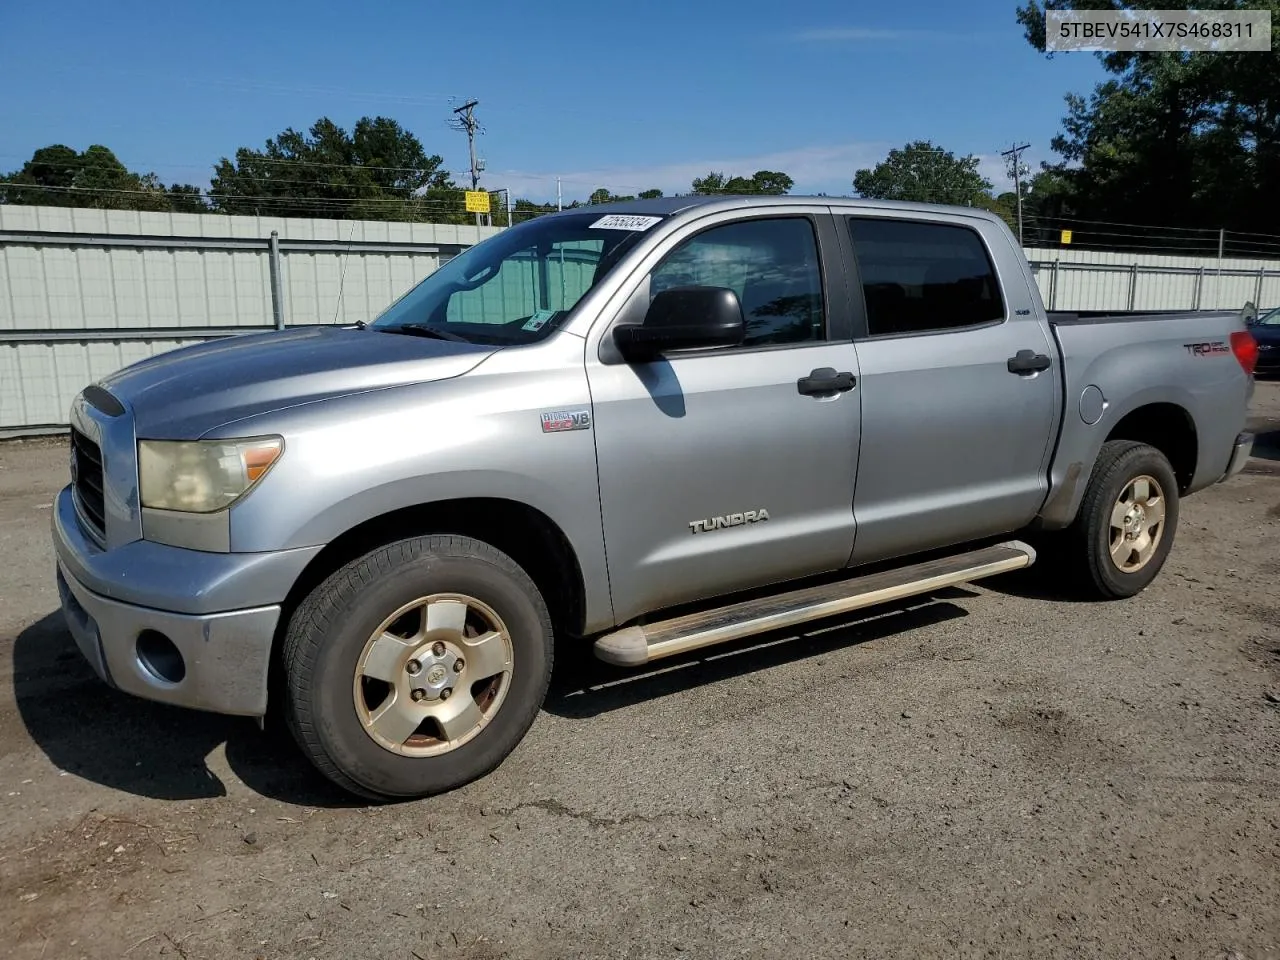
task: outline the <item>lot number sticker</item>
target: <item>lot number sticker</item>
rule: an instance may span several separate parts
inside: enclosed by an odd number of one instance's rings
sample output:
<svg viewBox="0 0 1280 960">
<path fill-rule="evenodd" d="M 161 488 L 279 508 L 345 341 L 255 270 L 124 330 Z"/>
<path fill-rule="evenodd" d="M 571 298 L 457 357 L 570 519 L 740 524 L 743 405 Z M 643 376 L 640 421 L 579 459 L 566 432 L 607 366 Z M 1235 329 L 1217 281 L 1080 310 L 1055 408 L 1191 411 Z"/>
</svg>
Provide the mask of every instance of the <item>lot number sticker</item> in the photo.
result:
<svg viewBox="0 0 1280 960">
<path fill-rule="evenodd" d="M 548 309 L 540 309 L 531 315 L 527 321 L 523 324 L 522 329 L 529 332 L 537 332 L 554 316 L 557 311 Z"/>
<path fill-rule="evenodd" d="M 606 229 L 636 231 L 644 231 L 661 221 L 661 217 L 634 215 L 622 215 L 617 214 L 605 216 L 590 225 L 591 229 Z"/>
</svg>

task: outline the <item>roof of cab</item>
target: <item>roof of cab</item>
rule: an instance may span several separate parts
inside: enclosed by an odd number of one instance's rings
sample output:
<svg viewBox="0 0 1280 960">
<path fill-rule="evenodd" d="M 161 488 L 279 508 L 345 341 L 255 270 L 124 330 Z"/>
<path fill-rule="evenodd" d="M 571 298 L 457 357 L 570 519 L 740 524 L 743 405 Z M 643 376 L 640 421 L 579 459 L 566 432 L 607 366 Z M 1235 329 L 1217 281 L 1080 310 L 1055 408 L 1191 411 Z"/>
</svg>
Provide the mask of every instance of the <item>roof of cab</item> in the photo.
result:
<svg viewBox="0 0 1280 960">
<path fill-rule="evenodd" d="M 822 196 L 772 195 L 687 195 L 642 199 L 623 200 L 566 209 L 554 215 L 579 214 L 586 212 L 669 216 L 708 206 L 726 209 L 791 205 L 798 203 L 824 205 L 848 210 L 869 209 L 895 210 L 970 216 L 990 220 L 1000 220 L 998 215 L 982 208 L 917 202 Z"/>
</svg>

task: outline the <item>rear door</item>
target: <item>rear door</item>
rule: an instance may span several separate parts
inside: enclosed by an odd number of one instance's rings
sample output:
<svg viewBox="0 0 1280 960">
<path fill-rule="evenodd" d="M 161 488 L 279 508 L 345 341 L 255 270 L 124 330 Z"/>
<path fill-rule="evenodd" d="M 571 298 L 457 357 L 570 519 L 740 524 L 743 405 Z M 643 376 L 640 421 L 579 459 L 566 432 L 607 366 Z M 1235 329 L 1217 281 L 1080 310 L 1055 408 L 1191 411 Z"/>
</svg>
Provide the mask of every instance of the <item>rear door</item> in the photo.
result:
<svg viewBox="0 0 1280 960">
<path fill-rule="evenodd" d="M 853 493 L 860 421 L 856 355 L 849 337 L 848 302 L 834 220 L 824 211 L 799 209 L 713 215 L 663 243 L 629 291 L 619 317 L 641 316 L 653 296 L 666 287 L 695 283 L 730 287 L 741 300 L 748 327 L 747 341 L 738 347 L 674 352 L 651 363 L 626 363 L 610 352 L 608 331 L 588 348 L 587 371 L 592 397 L 604 531 L 615 616 L 620 622 L 662 607 L 845 566 L 854 540 Z M 801 382 L 821 367 L 848 374 L 846 389 L 811 392 Z"/>
<path fill-rule="evenodd" d="M 978 218 L 937 219 L 868 215 L 841 217 L 842 233 L 852 265 L 854 305 L 866 309 L 856 331 L 863 423 L 855 508 L 858 530 L 853 562 L 864 562 L 1016 530 L 1032 520 L 1048 491 L 1047 472 L 1057 408 L 1057 354 L 1014 257 L 1022 255 L 993 224 Z"/>
</svg>

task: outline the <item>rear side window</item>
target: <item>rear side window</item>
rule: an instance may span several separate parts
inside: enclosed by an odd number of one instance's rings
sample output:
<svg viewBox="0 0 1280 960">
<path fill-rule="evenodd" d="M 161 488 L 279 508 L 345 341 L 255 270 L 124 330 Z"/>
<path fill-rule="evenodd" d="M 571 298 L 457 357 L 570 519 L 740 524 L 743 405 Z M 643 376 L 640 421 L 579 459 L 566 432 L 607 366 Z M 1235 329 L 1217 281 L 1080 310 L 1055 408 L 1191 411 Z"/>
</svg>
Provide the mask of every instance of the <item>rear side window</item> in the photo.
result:
<svg viewBox="0 0 1280 960">
<path fill-rule="evenodd" d="M 817 242 L 812 223 L 805 217 L 752 219 L 710 228 L 679 245 L 650 275 L 650 297 L 668 288 L 685 285 L 723 286 L 734 290 L 742 305 L 746 327 L 744 346 L 780 345 L 824 339 L 823 291 L 819 267 Z"/>
<path fill-rule="evenodd" d="M 862 283 L 868 319 L 868 333 L 873 336 L 938 331 L 979 325 L 1004 319 L 1005 311 L 994 269 L 977 233 L 966 227 L 931 223 L 865 218 L 849 218 L 849 226 Z"/>
</svg>

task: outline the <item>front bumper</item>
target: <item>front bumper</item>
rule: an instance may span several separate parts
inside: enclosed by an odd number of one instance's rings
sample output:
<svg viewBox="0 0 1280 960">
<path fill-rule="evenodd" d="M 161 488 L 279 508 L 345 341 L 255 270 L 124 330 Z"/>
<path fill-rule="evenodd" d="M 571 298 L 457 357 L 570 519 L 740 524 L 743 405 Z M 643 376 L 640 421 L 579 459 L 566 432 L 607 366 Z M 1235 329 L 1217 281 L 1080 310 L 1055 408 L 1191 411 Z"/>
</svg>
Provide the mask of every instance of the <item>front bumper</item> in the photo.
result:
<svg viewBox="0 0 1280 960">
<path fill-rule="evenodd" d="M 64 618 L 78 647 L 100 677 L 113 687 L 140 697 L 180 706 L 228 714 L 260 716 L 266 713 L 269 658 L 280 609 L 279 605 L 210 615 L 184 615 L 121 603 L 98 595 L 71 577 L 60 562 L 57 577 Z M 175 669 L 171 658 L 165 662 L 143 652 L 154 649 L 156 632 L 166 639 L 180 658 L 181 670 Z"/>
<path fill-rule="evenodd" d="M 260 716 L 266 712 L 268 663 L 283 600 L 319 547 L 256 554 L 210 553 L 183 549 L 139 540 L 105 551 L 80 530 L 69 487 L 60 492 L 54 505 L 52 527 L 63 613 L 75 641 L 96 672 L 110 685 L 143 698 L 221 713 Z M 153 635 L 160 634 L 180 657 L 180 669 L 156 670 L 157 658 L 147 654 L 157 646 L 170 650 Z"/>
<path fill-rule="evenodd" d="M 1220 482 L 1225 481 L 1233 477 L 1241 471 L 1251 455 L 1254 439 L 1254 434 L 1245 432 L 1237 436 L 1227 468 Z"/>
</svg>

